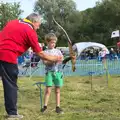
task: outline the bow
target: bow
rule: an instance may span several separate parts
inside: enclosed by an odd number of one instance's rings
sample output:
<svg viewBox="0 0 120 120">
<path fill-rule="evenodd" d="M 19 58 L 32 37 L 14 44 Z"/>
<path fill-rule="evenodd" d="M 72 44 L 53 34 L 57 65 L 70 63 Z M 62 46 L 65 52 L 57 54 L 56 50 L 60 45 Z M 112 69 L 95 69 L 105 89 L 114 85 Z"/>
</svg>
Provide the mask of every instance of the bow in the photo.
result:
<svg viewBox="0 0 120 120">
<path fill-rule="evenodd" d="M 69 51 L 71 59 L 72 67 L 72 71 L 74 72 L 76 68 L 75 67 L 76 59 L 73 58 L 74 55 L 75 57 L 75 52 L 74 52 L 72 47 L 72 43 L 67 33 L 63 27 L 56 21 L 54 17 L 53 16 L 53 21 L 62 29 L 66 36 L 68 40 L 68 43 Z"/>
</svg>

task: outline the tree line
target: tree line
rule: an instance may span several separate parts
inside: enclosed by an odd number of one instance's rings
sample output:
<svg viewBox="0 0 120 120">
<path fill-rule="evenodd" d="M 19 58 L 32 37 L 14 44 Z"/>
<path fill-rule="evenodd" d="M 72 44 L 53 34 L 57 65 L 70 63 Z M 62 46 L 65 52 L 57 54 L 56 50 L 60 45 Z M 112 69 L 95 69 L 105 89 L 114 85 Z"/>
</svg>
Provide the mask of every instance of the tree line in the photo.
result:
<svg viewBox="0 0 120 120">
<path fill-rule="evenodd" d="M 79 11 L 76 9 L 76 5 L 74 1 L 72 0 L 37 0 L 34 7 L 34 11 L 39 13 L 41 14 L 43 19 L 42 21 L 41 28 L 37 31 L 38 33 L 39 40 L 40 42 L 44 42 L 44 35 L 49 32 L 53 32 L 57 35 L 59 40 L 58 42 L 58 46 L 67 46 L 66 37 L 64 33 L 54 22 L 52 18 L 53 15 L 54 17 L 59 24 L 66 30 L 69 36 L 74 43 L 79 42 L 96 42 L 104 44 L 107 46 L 111 46 L 115 45 L 119 38 L 115 39 L 117 40 L 111 39 L 111 35 L 112 31 L 120 29 L 120 0 L 104 0 L 96 2 L 96 4 L 94 8 L 89 8 L 83 11 Z M 18 18 L 21 18 L 21 14 L 25 11 L 20 10 L 20 3 L 5 3 L 1 2 L 0 5 L 0 29 L 2 29 L 6 23 L 10 20 Z"/>
</svg>

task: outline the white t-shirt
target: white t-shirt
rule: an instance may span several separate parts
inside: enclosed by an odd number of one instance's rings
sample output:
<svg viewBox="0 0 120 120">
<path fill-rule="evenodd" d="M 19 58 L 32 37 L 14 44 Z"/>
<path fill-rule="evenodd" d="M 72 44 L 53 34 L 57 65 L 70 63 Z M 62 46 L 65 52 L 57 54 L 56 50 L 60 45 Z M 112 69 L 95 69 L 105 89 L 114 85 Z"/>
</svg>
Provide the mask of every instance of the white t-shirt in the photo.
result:
<svg viewBox="0 0 120 120">
<path fill-rule="evenodd" d="M 50 65 L 45 65 L 45 68 L 46 72 L 51 71 L 58 72 L 56 71 L 61 71 L 62 66 L 61 68 L 62 64 L 62 63 L 54 63 Z M 49 55 L 62 56 L 63 56 L 60 50 L 58 49 L 52 48 L 54 49 L 46 49 L 45 52 L 46 53 Z"/>
</svg>

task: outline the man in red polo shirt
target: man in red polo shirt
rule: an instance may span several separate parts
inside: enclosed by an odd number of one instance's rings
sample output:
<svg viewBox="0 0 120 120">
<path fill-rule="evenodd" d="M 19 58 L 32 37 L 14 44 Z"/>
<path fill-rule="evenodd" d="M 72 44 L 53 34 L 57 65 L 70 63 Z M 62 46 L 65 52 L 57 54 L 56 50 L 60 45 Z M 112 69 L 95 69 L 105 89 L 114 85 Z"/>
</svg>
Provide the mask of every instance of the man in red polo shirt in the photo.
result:
<svg viewBox="0 0 120 120">
<path fill-rule="evenodd" d="M 18 114 L 17 111 L 17 88 L 18 69 L 17 62 L 17 57 L 21 55 L 30 47 L 32 48 L 34 52 L 35 52 L 39 55 L 41 59 L 43 59 L 55 62 L 62 61 L 62 58 L 59 56 L 51 56 L 44 53 L 39 45 L 38 40 L 37 33 L 36 35 L 36 30 L 40 28 L 39 27 L 41 23 L 41 19 L 39 15 L 34 13 L 33 13 L 29 15 L 29 16 L 22 20 L 13 20 L 7 23 L 6 25 L 0 33 L 0 75 L 2 78 L 3 85 L 4 91 L 5 104 L 5 108 L 9 118 L 22 118 L 23 116 Z"/>
</svg>

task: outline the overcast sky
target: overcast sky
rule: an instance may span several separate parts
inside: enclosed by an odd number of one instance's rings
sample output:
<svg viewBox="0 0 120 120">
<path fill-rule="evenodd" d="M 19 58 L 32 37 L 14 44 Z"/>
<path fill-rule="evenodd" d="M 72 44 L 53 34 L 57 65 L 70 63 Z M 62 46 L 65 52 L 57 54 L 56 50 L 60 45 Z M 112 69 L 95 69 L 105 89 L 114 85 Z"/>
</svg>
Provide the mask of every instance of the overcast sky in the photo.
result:
<svg viewBox="0 0 120 120">
<path fill-rule="evenodd" d="M 33 10 L 34 4 L 36 0 L 0 0 L 0 1 L 9 2 L 20 2 L 21 4 L 21 9 L 24 10 L 24 14 L 23 12 L 22 17 L 25 17 L 30 14 Z M 73 0 L 76 2 L 77 8 L 77 9 L 81 11 L 87 9 L 87 8 L 91 8 L 94 7 L 97 1 L 101 1 L 99 0 Z"/>
</svg>

